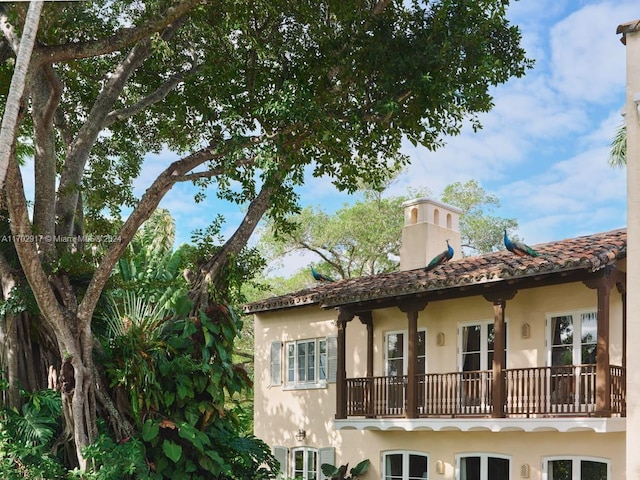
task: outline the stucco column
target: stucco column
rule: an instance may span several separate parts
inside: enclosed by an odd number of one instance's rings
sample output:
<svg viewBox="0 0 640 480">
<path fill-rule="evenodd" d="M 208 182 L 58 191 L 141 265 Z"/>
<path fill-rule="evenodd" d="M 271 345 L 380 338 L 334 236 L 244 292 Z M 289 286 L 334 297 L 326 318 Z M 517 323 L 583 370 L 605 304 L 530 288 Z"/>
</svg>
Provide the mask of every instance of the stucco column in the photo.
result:
<svg viewBox="0 0 640 480">
<path fill-rule="evenodd" d="M 625 118 L 627 133 L 627 262 L 627 292 L 637 292 L 627 296 L 627 346 L 626 351 L 628 368 L 626 372 L 627 386 L 626 463 L 626 479 L 640 479 L 640 404 L 640 368 L 635 368 L 640 362 L 640 350 L 638 346 L 640 339 L 640 295 L 636 294 L 640 291 L 640 118 L 636 101 L 640 101 L 640 25 L 637 21 L 618 27 L 618 33 L 623 33 L 626 44 L 626 99 Z"/>
</svg>

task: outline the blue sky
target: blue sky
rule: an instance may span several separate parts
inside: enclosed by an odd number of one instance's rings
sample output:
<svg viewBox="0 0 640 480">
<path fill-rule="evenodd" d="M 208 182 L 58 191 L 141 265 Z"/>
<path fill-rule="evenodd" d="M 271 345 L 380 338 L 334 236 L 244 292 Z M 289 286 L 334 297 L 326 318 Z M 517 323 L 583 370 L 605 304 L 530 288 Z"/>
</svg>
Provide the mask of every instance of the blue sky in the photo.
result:
<svg viewBox="0 0 640 480">
<path fill-rule="evenodd" d="M 617 25 L 640 17 L 637 0 L 521 0 L 511 4 L 509 18 L 522 29 L 524 48 L 537 64 L 523 78 L 512 80 L 494 90 L 494 109 L 481 117 L 484 128 L 476 133 L 469 127 L 459 136 L 448 139 L 445 147 L 434 153 L 407 143 L 402 150 L 412 158 L 412 164 L 388 192 L 392 195 L 405 194 L 408 188 L 429 188 L 437 198 L 443 188 L 450 183 L 475 179 L 486 190 L 498 196 L 503 206 L 492 213 L 500 216 L 516 218 L 519 222 L 518 236 L 531 244 L 610 230 L 626 226 L 626 180 L 624 171 L 611 169 L 607 163 L 610 142 L 622 120 L 621 113 L 625 92 L 625 49 L 615 32 Z M 170 192 L 160 206 L 170 209 L 177 222 L 179 242 L 188 241 L 192 230 L 206 226 L 218 211 L 226 216 L 230 233 L 244 215 L 236 206 L 230 207 L 211 199 L 204 205 L 194 205 L 192 191 L 187 185 L 179 185 Z M 335 190 L 327 180 L 311 179 L 300 192 L 303 205 L 313 204 L 330 211 L 355 200 Z M 138 193 L 142 193 L 166 160 L 166 156 L 149 157 L 138 184 Z M 305 259 L 291 259 L 291 267 L 299 267 Z"/>
</svg>

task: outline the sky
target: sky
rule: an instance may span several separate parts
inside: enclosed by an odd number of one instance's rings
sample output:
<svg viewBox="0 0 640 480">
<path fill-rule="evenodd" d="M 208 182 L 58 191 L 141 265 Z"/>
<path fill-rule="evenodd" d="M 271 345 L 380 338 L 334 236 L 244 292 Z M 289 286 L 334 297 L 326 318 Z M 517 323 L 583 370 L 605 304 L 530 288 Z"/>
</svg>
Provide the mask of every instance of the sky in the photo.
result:
<svg viewBox="0 0 640 480">
<path fill-rule="evenodd" d="M 637 0 L 520 0 L 512 3 L 509 12 L 510 20 L 521 28 L 524 48 L 536 64 L 523 78 L 513 79 L 493 90 L 495 108 L 479 117 L 484 128 L 475 133 L 469 125 L 459 136 L 446 139 L 446 146 L 434 152 L 406 143 L 402 151 L 410 156 L 412 164 L 388 190 L 388 195 L 405 195 L 408 188 L 422 189 L 426 186 L 437 199 L 446 185 L 476 179 L 487 192 L 497 195 L 502 205 L 491 214 L 519 220 L 517 236 L 529 244 L 558 240 L 620 228 L 626 226 L 626 171 L 612 168 L 607 164 L 611 140 L 621 122 L 625 93 L 625 49 L 615 31 L 619 24 L 640 18 Z M 240 209 L 209 200 L 205 207 L 193 204 L 193 194 L 188 185 L 178 185 L 168 194 L 160 206 L 170 210 L 176 219 L 179 243 L 190 239 L 190 232 L 196 228 L 203 228 L 220 212 L 227 218 L 227 233 L 232 232 L 244 215 Z M 338 192 L 326 179 L 310 179 L 299 191 L 302 205 L 314 205 L 330 212 L 357 199 Z M 137 185 L 139 195 L 148 186 L 166 160 L 163 155 L 148 157 Z M 310 259 L 292 258 L 278 271 L 282 274 L 291 273 Z"/>
</svg>

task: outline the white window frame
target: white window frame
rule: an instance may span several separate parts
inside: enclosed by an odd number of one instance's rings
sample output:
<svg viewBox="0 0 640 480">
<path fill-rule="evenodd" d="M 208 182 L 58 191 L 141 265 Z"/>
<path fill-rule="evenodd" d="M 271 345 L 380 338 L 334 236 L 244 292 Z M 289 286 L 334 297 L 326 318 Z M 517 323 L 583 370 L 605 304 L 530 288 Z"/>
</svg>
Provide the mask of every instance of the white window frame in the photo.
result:
<svg viewBox="0 0 640 480">
<path fill-rule="evenodd" d="M 554 317 L 566 316 L 570 315 L 574 317 L 574 333 L 572 349 L 573 365 L 583 364 L 581 345 L 582 347 L 581 336 L 578 340 L 575 331 L 582 332 L 582 315 L 587 314 L 595 314 L 597 320 L 597 308 L 588 308 L 586 309 L 578 309 L 547 313 L 545 318 L 546 330 L 546 337 L 545 341 L 546 345 L 546 366 L 552 366 L 552 359 L 553 341 L 551 329 L 551 319 Z M 597 332 L 594 344 L 595 342 L 597 345 Z"/>
<path fill-rule="evenodd" d="M 309 454 L 315 455 L 316 470 L 315 472 L 315 479 L 318 480 L 322 478 L 321 474 L 320 461 L 319 450 L 315 448 L 307 447 L 296 447 L 291 449 L 291 464 L 290 468 L 291 472 L 291 479 L 298 479 L 301 477 L 296 477 L 296 472 L 295 457 L 297 452 L 303 452 L 303 479 L 308 480 L 309 476 L 308 465 L 308 458 Z"/>
<path fill-rule="evenodd" d="M 329 362 L 328 341 L 327 337 L 319 337 L 315 338 L 311 338 L 288 341 L 284 343 L 284 350 L 285 370 L 284 368 L 285 389 L 310 388 L 326 388 L 329 372 Z M 298 345 L 303 344 L 314 344 L 314 380 L 299 380 L 298 351 Z M 325 378 L 320 379 L 321 369 L 321 360 L 324 355 L 324 374 Z M 291 358 L 289 354 L 290 345 L 294 347 L 293 358 L 293 365 L 291 365 Z M 324 353 L 321 353 L 321 346 L 324 342 Z M 293 381 L 290 377 L 290 370 L 293 370 Z"/>
<path fill-rule="evenodd" d="M 477 452 L 465 452 L 455 456 L 456 459 L 455 480 L 461 480 L 461 462 L 462 458 L 471 457 L 480 457 L 480 463 L 481 467 L 480 478 L 482 480 L 493 480 L 488 478 L 488 461 L 490 457 L 493 458 L 505 459 L 509 461 L 509 478 L 514 478 L 511 471 L 513 467 L 512 457 L 509 455 L 495 453 Z"/>
<path fill-rule="evenodd" d="M 403 362 L 403 371 L 401 375 L 408 375 L 408 330 L 393 330 L 384 332 L 384 370 L 385 376 L 389 376 L 389 360 L 388 355 L 389 351 L 388 349 L 389 335 L 395 335 L 400 334 L 404 335 L 403 350 L 402 354 Z M 425 373 L 428 373 L 428 353 L 427 342 L 428 336 L 426 328 L 419 328 L 418 333 L 424 332 L 425 340 L 425 352 L 424 356 L 425 362 Z"/>
<path fill-rule="evenodd" d="M 481 367 L 480 370 L 490 370 L 494 367 L 491 365 L 486 365 L 485 369 L 481 365 L 487 361 L 488 353 L 488 327 L 495 324 L 495 319 L 485 319 L 481 320 L 471 321 L 458 323 L 457 336 L 457 354 L 458 371 L 462 371 L 464 363 L 463 362 L 463 344 L 462 346 L 463 337 L 462 333 L 464 327 L 474 326 L 479 325 L 481 329 L 481 338 L 480 353 Z M 507 335 L 505 337 L 505 353 L 506 363 L 504 368 L 508 368 L 509 358 L 509 330 L 507 327 L 506 331 Z M 505 319 L 505 325 L 508 325 L 508 319 Z M 496 353 L 494 350 L 494 357 Z"/>
<path fill-rule="evenodd" d="M 387 479 L 386 464 L 387 466 L 386 457 L 389 455 L 397 455 L 402 454 L 403 469 L 402 480 L 410 480 L 408 476 L 410 455 L 425 457 L 427 460 L 427 476 L 431 468 L 431 464 L 430 455 L 427 453 L 419 451 L 405 450 L 390 450 L 382 452 L 381 459 L 381 470 L 382 474 L 381 478 L 385 480 Z M 430 477 L 427 477 L 426 480 Z"/>
<path fill-rule="evenodd" d="M 549 480 L 548 465 L 549 461 L 564 460 L 571 460 L 573 463 L 573 471 L 572 480 L 580 480 L 580 466 L 579 462 L 584 461 L 603 463 L 607 465 L 607 480 L 612 480 L 611 464 L 611 460 L 599 457 L 568 455 L 557 455 L 553 456 L 543 457 L 542 462 L 542 480 Z M 578 468 L 575 467 L 577 463 Z"/>
</svg>

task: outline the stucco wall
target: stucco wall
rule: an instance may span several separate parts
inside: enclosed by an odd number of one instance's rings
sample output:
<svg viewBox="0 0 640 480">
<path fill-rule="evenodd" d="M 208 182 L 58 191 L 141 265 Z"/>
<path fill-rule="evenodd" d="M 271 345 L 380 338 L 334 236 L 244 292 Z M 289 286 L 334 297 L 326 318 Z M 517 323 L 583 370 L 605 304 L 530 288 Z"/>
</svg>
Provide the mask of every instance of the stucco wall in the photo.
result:
<svg viewBox="0 0 640 480">
<path fill-rule="evenodd" d="M 411 432 L 334 430 L 334 418 L 336 409 L 335 384 L 328 384 L 322 388 L 288 389 L 283 386 L 269 386 L 270 345 L 272 341 L 288 341 L 336 335 L 336 312 L 311 306 L 260 314 L 255 317 L 256 382 L 255 387 L 255 434 L 272 446 L 296 447 L 305 445 L 316 448 L 335 446 L 337 463 L 352 463 L 368 457 L 372 462 L 372 471 L 366 478 L 380 478 L 380 451 L 401 449 L 421 451 L 430 455 L 431 478 L 454 479 L 455 454 L 466 452 L 498 453 L 512 456 L 512 478 L 520 478 L 519 469 L 525 463 L 530 466 L 532 479 L 540 479 L 542 457 L 556 455 L 586 455 L 612 460 L 614 478 L 623 478 L 624 454 L 624 434 L 584 432 L 562 433 L 415 431 Z M 548 314 L 597 308 L 597 292 L 580 283 L 519 291 L 515 298 L 507 302 L 505 311 L 508 324 L 508 368 L 545 365 L 547 358 L 545 320 Z M 493 320 L 493 307 L 491 303 L 479 297 L 430 303 L 420 314 L 418 320 L 419 328 L 427 328 L 427 372 L 432 373 L 450 372 L 458 370 L 457 333 L 459 323 Z M 373 311 L 374 337 L 374 375 L 384 375 L 384 332 L 407 329 L 406 316 L 395 307 Z M 346 339 L 346 361 L 347 377 L 364 376 L 366 371 L 366 327 L 356 318 L 348 323 Z M 622 358 L 622 305 L 620 295 L 614 291 L 611 297 L 611 363 L 620 365 Z M 435 464 L 439 459 L 447 466 L 445 475 L 435 474 Z M 303 442 L 296 441 L 294 434 L 300 429 L 305 429 L 307 436 Z M 530 338 L 522 338 L 521 327 L 526 322 L 530 327 Z M 444 332 L 444 346 L 436 346 L 436 336 Z"/>
</svg>

